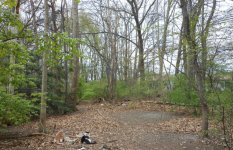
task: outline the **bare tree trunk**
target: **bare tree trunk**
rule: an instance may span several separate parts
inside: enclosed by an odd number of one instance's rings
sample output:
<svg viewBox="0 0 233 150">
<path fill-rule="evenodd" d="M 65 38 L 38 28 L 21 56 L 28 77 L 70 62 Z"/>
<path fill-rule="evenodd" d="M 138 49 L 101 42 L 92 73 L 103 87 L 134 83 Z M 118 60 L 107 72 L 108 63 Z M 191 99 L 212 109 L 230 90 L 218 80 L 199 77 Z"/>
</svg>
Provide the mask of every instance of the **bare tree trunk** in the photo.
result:
<svg viewBox="0 0 233 150">
<path fill-rule="evenodd" d="M 36 20 L 35 9 L 35 5 L 33 0 L 30 0 L 30 1 L 32 12 L 33 17 L 32 15 L 33 18 L 32 23 L 33 21 L 33 30 L 35 34 L 37 33 L 37 29 Z"/>
<path fill-rule="evenodd" d="M 138 53 L 138 49 L 136 46 L 135 51 L 134 63 L 134 67 L 133 70 L 134 76 L 133 76 L 135 80 L 136 80 L 138 76 L 137 65 Z M 137 41 L 137 37 L 136 35 L 136 39 Z M 137 34 L 137 33 L 136 32 L 136 34 Z"/>
<path fill-rule="evenodd" d="M 115 98 L 116 94 L 116 82 L 117 64 L 117 50 L 116 35 L 118 31 L 119 19 L 120 18 L 116 15 L 114 24 L 112 22 L 111 17 L 112 13 L 110 10 L 107 15 L 107 19 L 105 20 L 107 29 L 109 33 L 115 32 L 114 33 L 116 34 L 110 34 L 108 37 L 110 44 L 111 53 L 110 53 L 109 57 L 108 62 L 110 62 L 110 64 L 105 64 L 107 65 L 107 69 L 108 85 L 108 93 L 109 97 L 111 100 Z M 114 29 L 113 29 L 112 25 L 113 26 L 114 25 Z"/>
<path fill-rule="evenodd" d="M 116 36 L 114 36 L 114 39 L 112 36 L 111 41 L 112 39 L 111 45 L 112 43 L 111 48 L 111 75 L 109 87 L 110 87 L 109 93 L 110 95 L 110 99 L 114 99 L 116 95 L 116 71 L 117 71 L 116 68 L 116 60 L 117 62 L 116 58 L 117 60 L 116 51 Z"/>
<path fill-rule="evenodd" d="M 70 96 L 68 101 L 67 99 L 67 105 L 74 111 L 76 110 L 77 96 L 78 86 L 79 70 L 79 59 L 77 55 L 78 54 L 74 55 L 74 63 L 73 61 L 74 69 L 72 81 L 71 90 Z M 72 2 L 72 30 L 73 38 L 78 38 L 79 36 L 79 29 L 78 12 L 78 5 L 76 1 L 74 0 Z M 78 50 L 80 46 L 78 43 L 77 47 L 77 51 Z"/>
<path fill-rule="evenodd" d="M 42 89 L 41 102 L 40 115 L 39 132 L 46 132 L 46 105 L 47 89 L 47 55 L 47 49 L 43 52 L 43 56 L 42 73 Z M 48 12 L 48 0 L 44 0 L 44 4 L 45 12 L 44 16 L 45 18 L 44 28 L 45 38 L 47 38 L 48 34 L 49 27 Z M 46 43 L 47 47 L 45 48 L 49 48 L 47 44 Z"/>
<path fill-rule="evenodd" d="M 132 15 L 134 18 L 136 25 L 137 36 L 138 38 L 137 45 L 139 52 L 138 58 L 139 56 L 138 65 L 139 76 L 141 80 L 144 80 L 145 78 L 145 74 L 144 57 L 144 47 L 142 31 L 142 23 L 144 22 L 145 18 L 148 14 L 148 13 L 154 4 L 155 2 L 155 0 L 153 1 L 152 2 L 145 12 L 146 12 L 141 18 L 139 14 L 139 12 L 142 6 L 143 2 L 146 2 L 144 1 L 140 1 L 142 2 L 135 0 L 127 0 L 128 4 L 130 4 Z"/>
<path fill-rule="evenodd" d="M 198 81 L 196 81 L 198 93 L 197 91 L 198 95 L 198 96 L 200 100 L 201 105 L 202 117 L 202 125 L 201 125 L 203 133 L 203 136 L 208 136 L 208 108 L 207 101 L 205 93 L 206 93 L 205 90 L 204 83 L 205 81 L 203 75 L 202 70 L 199 66 L 197 60 L 195 63 L 195 67 L 194 71 L 195 69 L 196 79 Z"/>
<path fill-rule="evenodd" d="M 203 1 L 202 14 L 202 26 L 201 37 L 201 41 L 202 51 L 201 49 L 202 54 L 200 66 L 197 61 L 195 64 L 198 88 L 199 92 L 198 92 L 201 103 L 202 113 L 202 129 L 204 132 L 204 136 L 208 136 L 208 107 L 207 100 L 205 94 L 206 94 L 205 87 L 205 78 L 206 74 L 207 58 L 207 39 L 209 31 L 209 27 L 215 11 L 217 1 L 215 0 L 213 0 L 212 10 L 211 10 L 210 14 L 206 23 L 206 25 L 204 28 L 204 3 Z"/>
<path fill-rule="evenodd" d="M 187 58 L 187 45 L 184 43 L 182 43 L 183 57 L 183 59 L 184 71 L 187 76 L 188 72 L 187 69 L 188 71 L 187 67 L 188 69 Z"/>
<path fill-rule="evenodd" d="M 180 69 L 181 56 L 182 52 L 182 48 L 183 42 L 182 44 L 183 39 L 182 34 L 183 30 L 183 26 L 182 24 L 181 31 L 179 37 L 179 41 L 178 50 L 176 64 L 175 71 L 175 75 L 178 75 L 180 71 L 179 69 Z"/>
<path fill-rule="evenodd" d="M 141 28 L 140 26 L 137 26 L 138 38 L 139 56 L 138 64 L 139 76 L 141 80 L 144 80 L 145 79 L 145 75 L 144 60 L 144 52 L 143 41 L 142 37 Z"/>
<path fill-rule="evenodd" d="M 159 52 L 159 93 L 162 91 L 163 87 L 163 74 L 164 60 L 164 56 L 166 52 L 167 35 L 167 32 L 170 19 L 170 11 L 172 4 L 172 0 L 169 0 L 167 5 L 167 9 L 166 13 L 165 10 L 164 10 L 165 19 L 164 20 L 164 28 L 162 38 L 162 46 Z M 165 5 L 164 3 L 164 9 L 165 9 Z M 160 94 L 161 95 L 163 93 Z"/>
<path fill-rule="evenodd" d="M 68 79 L 68 62 L 66 58 L 64 61 L 65 78 L 65 102 L 67 101 L 68 97 L 68 84 L 69 86 Z M 65 30 L 65 9 L 66 1 L 63 1 L 61 3 L 61 24 L 60 28 L 61 32 L 65 32 L 66 28 Z M 63 49 L 66 56 L 68 52 L 67 50 L 67 46 L 68 45 L 64 44 Z M 64 4 L 62 3 L 64 2 Z"/>
<path fill-rule="evenodd" d="M 170 19 L 170 12 L 172 4 L 172 0 L 169 0 L 167 5 L 167 9 L 166 14 L 164 25 L 163 35 L 162 46 L 161 51 L 159 51 L 159 68 L 160 66 L 159 72 L 159 76 L 161 82 L 163 71 L 164 61 L 164 57 L 166 49 L 167 35 L 167 31 Z"/>
<path fill-rule="evenodd" d="M 124 80 L 127 81 L 128 77 L 128 70 L 129 66 L 128 63 L 129 65 L 128 54 L 128 41 L 129 40 L 125 39 L 125 44 L 124 59 Z M 126 22 L 125 23 L 125 37 L 128 38 L 128 24 L 130 23 Z"/>
<path fill-rule="evenodd" d="M 55 6 L 56 8 L 56 0 L 52 0 L 51 3 L 51 11 L 52 9 L 51 13 L 52 17 L 51 18 L 53 26 L 53 32 L 55 32 L 55 34 L 58 30 L 58 28 L 56 24 L 56 20 L 57 16 Z"/>
<path fill-rule="evenodd" d="M 159 56 L 161 52 L 160 43 L 160 23 L 159 8 L 159 1 L 157 0 L 156 7 L 156 12 L 158 16 L 157 25 L 157 45 L 158 51 L 159 63 L 161 59 Z"/>
</svg>

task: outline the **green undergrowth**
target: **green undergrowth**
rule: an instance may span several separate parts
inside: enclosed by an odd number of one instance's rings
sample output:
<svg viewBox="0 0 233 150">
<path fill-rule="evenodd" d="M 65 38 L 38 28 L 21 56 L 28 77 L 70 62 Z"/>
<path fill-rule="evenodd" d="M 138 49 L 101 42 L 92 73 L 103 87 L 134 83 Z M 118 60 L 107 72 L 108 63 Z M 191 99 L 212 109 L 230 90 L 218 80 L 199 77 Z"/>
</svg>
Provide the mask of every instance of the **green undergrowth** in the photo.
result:
<svg viewBox="0 0 233 150">
<path fill-rule="evenodd" d="M 116 94 L 115 98 L 118 99 L 126 99 L 124 98 L 134 99 L 149 98 L 156 97 L 158 92 L 157 91 L 157 87 L 153 87 L 153 82 L 149 81 L 126 81 L 117 81 L 116 88 Z M 108 86 L 106 81 L 105 80 L 101 80 L 99 81 L 92 81 L 84 83 L 82 83 L 81 87 L 81 91 L 79 94 L 80 99 L 83 101 L 88 101 L 95 100 L 99 98 L 103 98 L 108 99 Z"/>
<path fill-rule="evenodd" d="M 11 125 L 18 125 L 28 121 L 29 119 L 30 121 L 31 116 L 34 116 L 36 112 L 36 109 L 34 105 L 29 101 L 19 96 L 9 94 L 0 91 L 0 127 L 5 127 Z"/>
<path fill-rule="evenodd" d="M 188 79 L 183 75 L 179 75 L 179 76 L 173 78 L 172 80 L 173 86 L 172 90 L 168 91 L 167 92 L 168 99 L 166 100 L 174 104 L 182 105 L 187 106 L 199 106 L 199 100 L 197 94 L 195 90 L 189 83 Z"/>
</svg>

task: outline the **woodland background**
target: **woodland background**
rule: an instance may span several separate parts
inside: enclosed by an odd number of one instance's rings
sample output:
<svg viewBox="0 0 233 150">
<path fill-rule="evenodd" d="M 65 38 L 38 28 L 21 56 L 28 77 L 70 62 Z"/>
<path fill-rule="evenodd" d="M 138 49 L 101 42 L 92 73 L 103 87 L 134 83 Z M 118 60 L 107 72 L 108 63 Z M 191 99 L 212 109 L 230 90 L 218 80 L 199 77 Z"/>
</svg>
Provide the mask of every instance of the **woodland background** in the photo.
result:
<svg viewBox="0 0 233 150">
<path fill-rule="evenodd" d="M 233 50 L 232 28 L 233 22 L 233 2 L 229 0 L 222 1 L 210 0 L 120 0 L 74 0 L 70 1 L 64 0 L 1 0 L 0 6 L 0 126 L 4 127 L 21 124 L 34 118 L 40 118 L 40 130 L 44 132 L 46 125 L 46 114 L 65 114 L 76 110 L 76 104 L 82 101 L 104 101 L 115 102 L 119 100 L 138 100 L 143 99 L 158 100 L 172 104 L 195 108 L 194 114 L 201 115 L 203 135 L 208 136 L 208 120 L 214 120 L 221 124 L 220 132 L 224 132 L 226 141 L 232 142 L 233 110 Z"/>
</svg>

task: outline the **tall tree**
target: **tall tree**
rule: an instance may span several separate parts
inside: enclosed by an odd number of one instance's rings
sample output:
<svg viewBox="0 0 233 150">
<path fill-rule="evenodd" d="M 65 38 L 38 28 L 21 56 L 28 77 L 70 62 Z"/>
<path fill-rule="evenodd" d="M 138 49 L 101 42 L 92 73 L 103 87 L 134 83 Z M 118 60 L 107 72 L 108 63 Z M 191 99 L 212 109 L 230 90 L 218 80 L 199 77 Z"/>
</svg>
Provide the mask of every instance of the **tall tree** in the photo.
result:
<svg viewBox="0 0 233 150">
<path fill-rule="evenodd" d="M 194 5 L 193 6 L 192 2 L 188 2 L 185 0 L 180 0 L 183 18 L 184 36 L 185 40 L 187 44 L 188 52 L 188 56 L 189 60 L 188 67 L 189 68 L 188 75 L 191 84 L 193 84 L 193 79 L 196 87 L 198 96 L 200 101 L 202 113 L 202 130 L 205 136 L 209 135 L 208 134 L 208 107 L 205 89 L 205 73 L 203 73 L 207 71 L 205 69 L 206 63 L 206 52 L 207 50 L 205 46 L 203 48 L 203 43 L 201 49 L 199 48 L 197 40 L 198 34 L 196 33 L 197 31 L 197 25 L 202 11 L 201 11 L 204 7 L 204 0 L 198 0 L 196 4 Z M 205 28 L 202 28 L 202 33 L 200 38 L 201 38 L 202 43 L 206 42 L 208 35 L 210 22 L 211 22 L 216 6 L 216 0 L 213 0 L 213 3 L 211 12 L 207 21 L 206 26 Z M 202 55 L 202 60 L 200 57 L 199 53 L 203 54 Z M 193 71 L 190 70 L 192 69 Z"/>
<path fill-rule="evenodd" d="M 65 32 L 66 31 L 65 24 L 66 18 L 68 21 L 68 17 L 65 17 L 65 8 L 68 9 L 66 8 L 67 4 L 66 0 L 62 0 L 61 5 L 61 24 L 60 28 L 61 32 Z M 64 61 L 65 78 L 65 102 L 67 101 L 68 97 L 68 83 L 69 85 L 68 78 L 68 62 L 66 58 Z M 64 53 L 66 54 L 68 53 L 67 46 L 68 45 L 64 44 L 63 49 L 64 49 Z"/>
<path fill-rule="evenodd" d="M 70 98 L 66 100 L 67 104 L 72 110 L 76 110 L 77 96 L 78 85 L 79 71 L 79 58 L 78 53 L 76 53 L 74 55 L 74 63 L 73 65 L 74 69 L 73 74 L 71 87 Z M 76 0 L 73 0 L 72 3 L 72 30 L 73 38 L 79 38 L 80 36 L 79 22 L 78 11 L 78 4 Z M 76 52 L 80 49 L 80 45 L 79 43 L 75 49 Z"/>
<path fill-rule="evenodd" d="M 139 70 L 140 75 L 140 79 L 144 80 L 145 78 L 144 54 L 144 44 L 142 30 L 142 25 L 145 20 L 145 19 L 148 15 L 149 12 L 156 1 L 157 0 L 153 0 L 152 2 L 146 10 L 145 9 L 143 16 L 140 17 L 141 9 L 144 3 L 144 1 L 143 0 L 139 1 L 135 0 L 128 0 L 126 1 L 130 4 L 131 10 L 131 15 L 132 15 L 134 19 L 136 24 L 136 28 L 138 40 L 137 42 L 138 44 L 137 46 L 139 50 L 138 71 Z"/>
<path fill-rule="evenodd" d="M 172 0 L 168 0 L 167 8 L 166 10 L 164 22 L 164 26 L 162 38 L 162 45 L 161 49 L 159 49 L 159 75 L 160 79 L 162 79 L 163 70 L 164 62 L 164 56 L 166 52 L 166 50 L 167 44 L 166 46 L 167 40 L 167 35 L 168 27 L 170 20 L 170 11 L 172 7 Z"/>
<path fill-rule="evenodd" d="M 183 40 L 182 36 L 183 30 L 183 24 L 181 27 L 179 38 L 178 50 L 176 62 L 175 71 L 175 75 L 178 75 L 180 71 L 179 68 L 180 70 L 180 66 L 182 51 L 182 45 L 185 45 L 181 43 L 183 42 Z"/>
<path fill-rule="evenodd" d="M 47 52 L 48 44 L 44 44 L 46 45 L 45 48 L 46 48 L 43 52 L 43 56 L 42 56 L 43 61 L 42 68 L 42 83 L 41 87 L 42 91 L 41 98 L 40 118 L 39 128 L 39 132 L 46 132 L 46 106 L 47 88 Z M 49 13 L 48 0 L 44 0 L 44 7 L 45 11 L 44 16 L 45 19 L 44 24 L 44 30 L 45 42 L 47 37 L 48 39 L 49 25 Z"/>
</svg>

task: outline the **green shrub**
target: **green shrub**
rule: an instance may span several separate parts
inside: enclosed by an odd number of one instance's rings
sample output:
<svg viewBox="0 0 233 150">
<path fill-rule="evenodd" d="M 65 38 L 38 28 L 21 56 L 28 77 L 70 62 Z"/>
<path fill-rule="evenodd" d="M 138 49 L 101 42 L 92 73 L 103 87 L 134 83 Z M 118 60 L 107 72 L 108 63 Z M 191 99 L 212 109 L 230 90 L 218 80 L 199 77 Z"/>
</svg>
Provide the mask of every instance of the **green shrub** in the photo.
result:
<svg viewBox="0 0 233 150">
<path fill-rule="evenodd" d="M 52 114 L 56 115 L 61 114 L 59 115 L 64 114 L 69 112 L 73 112 L 72 111 L 67 105 L 64 101 L 65 100 L 53 99 L 48 99 L 47 101 L 47 105 L 48 107 L 47 112 L 48 114 Z"/>
<path fill-rule="evenodd" d="M 85 83 L 83 83 L 82 88 L 83 86 L 82 93 L 80 94 L 81 96 L 81 100 L 92 100 L 100 97 L 104 97 L 104 99 L 107 95 L 107 83 L 103 80 L 99 80 L 101 81 L 93 81 Z"/>
<path fill-rule="evenodd" d="M 126 82 L 122 81 L 119 81 L 118 80 L 116 90 L 118 99 L 119 98 L 123 98 L 130 97 L 130 92 L 131 92 L 129 87 L 128 87 Z"/>
<path fill-rule="evenodd" d="M 35 108 L 32 104 L 32 103 L 18 96 L 8 94 L 0 91 L 0 127 L 2 127 L 10 125 L 18 125 L 22 123 L 27 122 L 34 113 Z"/>
<path fill-rule="evenodd" d="M 130 98 L 134 98 L 138 99 L 145 98 L 149 98 L 156 97 L 158 93 L 158 85 L 157 81 L 148 80 L 142 81 L 129 80 L 128 82 L 122 81 L 118 81 L 117 84 L 117 97 L 120 98 L 126 98 L 124 97 Z"/>
<path fill-rule="evenodd" d="M 153 85 L 157 85 L 157 83 L 155 84 L 153 83 L 157 81 L 153 81 L 153 82 L 148 80 L 144 81 L 136 81 L 132 79 L 127 82 L 125 81 L 117 81 L 116 88 L 116 98 L 120 99 L 123 98 L 138 98 L 136 99 L 145 98 L 149 98 L 157 95 L 157 89 L 158 87 Z M 79 96 L 81 99 L 82 100 L 92 100 L 100 97 L 107 98 L 108 92 L 107 85 L 107 81 L 105 80 L 100 80 L 98 81 L 92 81 L 85 83 L 83 81 L 82 86 L 82 87 L 79 91 Z"/>
<path fill-rule="evenodd" d="M 233 93 L 229 90 L 223 90 L 225 91 L 220 91 L 210 92 L 207 94 L 208 98 L 208 103 L 212 106 L 217 106 L 219 105 L 224 106 L 233 105 Z"/>
<path fill-rule="evenodd" d="M 173 80 L 174 84 L 173 90 L 169 92 L 168 93 L 169 100 L 173 103 L 178 104 L 186 105 L 199 106 L 199 100 L 196 91 L 190 86 L 187 78 L 183 75 L 179 75 L 178 77 Z"/>
<path fill-rule="evenodd" d="M 57 115 L 61 115 L 67 113 L 72 112 L 72 111 L 67 105 L 65 102 L 64 98 L 64 94 L 63 96 L 58 95 L 55 93 L 50 92 L 49 94 L 48 92 L 47 105 L 47 113 L 50 114 Z M 40 106 L 40 97 L 38 100 Z"/>
<path fill-rule="evenodd" d="M 217 128 L 218 134 L 212 135 L 220 141 L 222 141 L 224 138 L 227 142 L 228 144 L 232 149 L 233 145 L 233 139 L 232 135 L 233 125 L 233 94 L 228 88 L 227 90 L 214 92 L 208 94 L 208 103 L 210 104 L 211 112 L 210 114 L 212 121 L 213 119 L 216 124 L 218 124 L 216 125 L 222 128 Z M 223 126 L 223 122 L 224 124 L 224 129 Z"/>
</svg>

